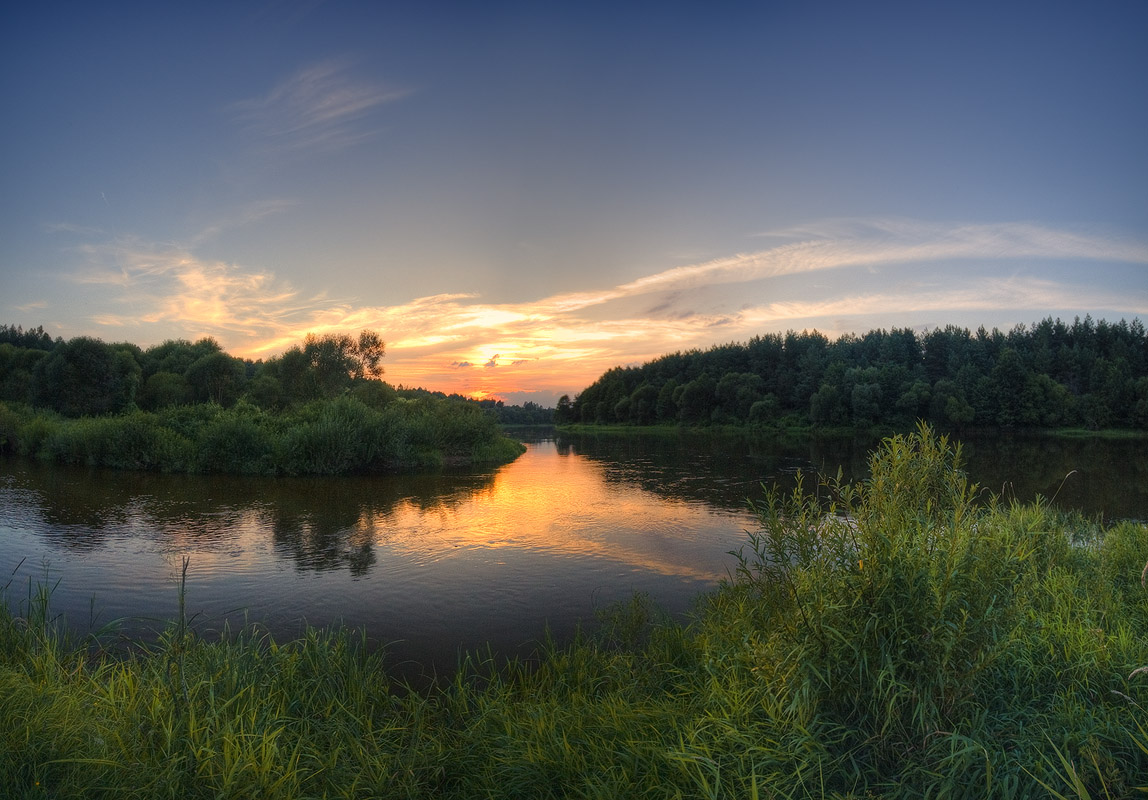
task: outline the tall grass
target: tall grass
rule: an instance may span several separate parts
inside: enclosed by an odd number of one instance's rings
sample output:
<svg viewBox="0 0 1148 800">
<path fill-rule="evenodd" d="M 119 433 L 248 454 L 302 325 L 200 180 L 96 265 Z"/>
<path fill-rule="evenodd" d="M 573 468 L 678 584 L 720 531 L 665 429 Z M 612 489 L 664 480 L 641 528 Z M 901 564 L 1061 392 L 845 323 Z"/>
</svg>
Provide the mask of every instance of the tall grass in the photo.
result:
<svg viewBox="0 0 1148 800">
<path fill-rule="evenodd" d="M 48 611 L 50 591 L 32 592 L 0 614 L 0 783 L 12 797 L 587 797 L 699 798 L 1131 796 L 1148 781 L 1148 648 L 1148 592 L 1139 579 L 1148 557 L 1148 528 L 1130 522 L 1107 528 L 1035 505 L 1004 504 L 976 490 L 960 471 L 960 449 L 923 427 L 914 436 L 890 438 L 872 458 L 872 479 L 850 487 L 835 480 L 782 496 L 769 492 L 756 507 L 761 527 L 749 535 L 728 582 L 701 600 L 692 623 L 683 626 L 659 616 L 641 596 L 602 615 L 596 630 L 564 645 L 544 641 L 534 659 L 504 664 L 490 654 L 470 654 L 454 676 L 425 691 L 398 686 L 387 676 L 385 651 L 372 651 L 361 633 L 313 630 L 286 644 L 252 628 L 208 642 L 181 615 L 158 640 L 115 659 L 84 643 L 70 643 Z"/>
<path fill-rule="evenodd" d="M 228 409 L 208 404 L 167 409 L 154 413 L 136 410 L 115 416 L 68 419 L 47 411 L 0 404 L 0 453 L 11 452 L 55 463 L 172 472 L 194 472 L 262 475 L 341 474 L 436 468 L 447 464 L 504 463 L 523 453 L 522 445 L 502 435 L 494 421 L 472 405 L 433 398 L 395 400 L 382 408 L 373 408 L 350 396 L 316 402 L 281 413 L 268 412 L 243 401 Z"/>
</svg>

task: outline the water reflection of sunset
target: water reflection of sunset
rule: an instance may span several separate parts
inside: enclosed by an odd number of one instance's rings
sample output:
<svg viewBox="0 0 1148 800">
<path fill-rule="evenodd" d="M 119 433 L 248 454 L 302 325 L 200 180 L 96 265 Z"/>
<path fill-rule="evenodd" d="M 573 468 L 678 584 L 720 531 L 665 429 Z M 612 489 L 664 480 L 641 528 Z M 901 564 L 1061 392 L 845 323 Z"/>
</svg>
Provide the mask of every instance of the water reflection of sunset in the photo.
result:
<svg viewBox="0 0 1148 800">
<path fill-rule="evenodd" d="M 749 526 L 749 517 L 720 512 L 698 503 L 668 500 L 653 503 L 647 493 L 635 486 L 607 483 L 602 467 L 587 459 L 556 455 L 554 442 L 533 443 L 525 456 L 498 471 L 491 484 L 475 490 L 472 494 L 427 508 L 403 500 L 387 511 L 365 514 L 356 528 L 372 530 L 376 545 L 434 560 L 457 557 L 460 550 L 515 548 L 553 555 L 612 560 L 633 569 L 703 581 L 716 581 L 725 576 L 725 563 L 714 555 L 713 541 L 698 540 L 699 533 L 710 529 L 719 517 L 727 523 L 721 527 Z"/>
<path fill-rule="evenodd" d="M 205 636 L 254 621 L 280 638 L 298 636 L 304 624 L 344 624 L 369 630 L 373 642 L 384 644 L 395 669 L 413 676 L 427 669 L 452 670 L 461 648 L 493 647 L 497 653 L 526 652 L 546 634 L 567 641 L 579 624 L 592 624 L 596 610 L 643 592 L 667 614 L 686 614 L 697 595 L 723 577 L 750 519 L 699 494 L 662 494 L 657 476 L 652 484 L 621 476 L 614 462 L 547 441 L 535 444 L 513 464 L 483 472 L 275 479 L 228 476 L 178 476 L 49 467 L 32 462 L 0 462 L 0 569 L 16 586 L 56 577 L 52 606 L 75 622 L 117 620 L 126 636 L 150 638 L 178 613 L 177 582 L 183 557 L 191 559 L 186 588 L 187 614 Z M 709 475 L 715 465 L 697 464 L 690 474 Z M 661 455 L 645 460 L 653 466 L 671 463 Z"/>
</svg>

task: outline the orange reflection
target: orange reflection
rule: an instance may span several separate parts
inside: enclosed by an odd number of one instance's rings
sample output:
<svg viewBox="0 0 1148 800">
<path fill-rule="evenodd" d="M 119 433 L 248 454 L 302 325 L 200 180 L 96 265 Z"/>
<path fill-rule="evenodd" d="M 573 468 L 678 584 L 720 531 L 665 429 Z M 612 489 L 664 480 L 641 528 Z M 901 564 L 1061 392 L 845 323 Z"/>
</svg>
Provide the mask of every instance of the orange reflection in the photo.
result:
<svg viewBox="0 0 1148 800">
<path fill-rule="evenodd" d="M 476 550 L 510 548 L 536 553 L 612 561 L 629 569 L 715 583 L 727 575 L 729 540 L 736 540 L 751 523 L 748 515 L 735 515 L 688 502 L 665 499 L 624 483 L 608 482 L 600 465 L 583 458 L 558 455 L 553 442 L 535 444 L 517 461 L 500 469 L 488 487 L 430 508 L 404 500 L 387 511 L 362 516 L 357 527 L 359 533 L 370 530 L 377 545 L 413 556 L 421 561 L 439 561 Z"/>
</svg>

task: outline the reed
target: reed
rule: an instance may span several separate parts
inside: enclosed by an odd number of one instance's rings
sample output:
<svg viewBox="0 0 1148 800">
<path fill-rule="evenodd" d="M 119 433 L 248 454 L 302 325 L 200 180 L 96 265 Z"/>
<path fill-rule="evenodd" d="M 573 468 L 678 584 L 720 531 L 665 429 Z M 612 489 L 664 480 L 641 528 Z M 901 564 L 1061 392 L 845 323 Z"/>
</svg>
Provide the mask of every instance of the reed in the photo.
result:
<svg viewBox="0 0 1148 800">
<path fill-rule="evenodd" d="M 61 464 L 158 471 L 266 475 L 326 475 L 435 469 L 443 466 L 509 462 L 525 451 L 521 444 L 503 435 L 494 420 L 472 404 L 433 397 L 414 399 L 398 398 L 381 408 L 371 407 L 349 395 L 272 413 L 242 400 L 228 409 L 210 404 L 167 408 L 155 413 L 136 410 L 113 416 L 68 419 L 49 411 L 0 403 L 0 454 L 8 452 Z"/>
<path fill-rule="evenodd" d="M 1138 580 L 1148 553 L 1148 529 L 1130 522 L 1107 528 L 1039 504 L 1020 506 L 981 495 L 960 473 L 959 449 L 922 427 L 915 435 L 890 439 L 872 458 L 872 479 L 854 487 L 832 481 L 782 497 L 769 493 L 757 507 L 761 528 L 749 535 L 730 580 L 702 599 L 688 625 L 670 621 L 640 597 L 603 613 L 594 629 L 566 644 L 544 641 L 532 659 L 504 663 L 488 652 L 469 654 L 454 675 L 423 691 L 397 684 L 388 676 L 385 649 L 373 649 L 361 632 L 313 629 L 284 644 L 254 627 L 207 641 L 182 612 L 157 641 L 115 658 L 90 642 L 71 642 L 50 609 L 50 590 L 32 587 L 0 612 L 0 785 L 16 798 L 273 797 L 586 797 L 697 798 L 1129 796 L 1148 782 L 1148 672 L 1148 592 Z"/>
</svg>

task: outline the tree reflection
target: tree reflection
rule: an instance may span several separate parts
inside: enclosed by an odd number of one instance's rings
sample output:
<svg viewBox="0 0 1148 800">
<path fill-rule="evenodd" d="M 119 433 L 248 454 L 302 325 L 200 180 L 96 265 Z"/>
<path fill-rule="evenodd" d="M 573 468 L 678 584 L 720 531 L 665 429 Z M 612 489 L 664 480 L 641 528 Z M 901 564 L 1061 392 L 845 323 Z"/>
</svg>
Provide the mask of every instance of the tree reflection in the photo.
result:
<svg viewBox="0 0 1148 800">
<path fill-rule="evenodd" d="M 374 543 L 387 536 L 379 523 L 391 517 L 400 505 L 426 511 L 452 507 L 492 486 L 495 472 L 454 472 L 424 475 L 314 478 L 272 478 L 171 475 L 50 466 L 17 459 L 0 461 L 0 488 L 7 515 L 15 526 L 30 528 L 55 547 L 76 550 L 97 549 L 113 539 L 136 537 L 158 542 L 164 550 L 229 551 L 239 536 L 253 527 L 269 531 L 275 550 L 294 561 L 298 570 L 330 570 L 348 568 L 355 577 L 366 574 L 376 562 Z"/>
<path fill-rule="evenodd" d="M 761 483 L 791 490 L 797 470 L 831 476 L 840 468 L 845 481 L 862 479 L 868 476 L 868 456 L 878 442 L 872 439 L 850 438 L 789 440 L 749 433 L 681 430 L 653 433 L 558 434 L 556 444 L 560 456 L 578 455 L 599 463 L 610 481 L 634 485 L 668 499 L 703 503 L 728 510 L 744 510 L 746 499 L 759 497 Z M 1142 439 L 1068 438 L 1034 434 L 1003 434 L 960 437 L 969 477 L 987 493 L 1029 503 L 1038 496 L 1053 499 L 1058 508 L 1114 519 L 1143 519 L 1148 517 L 1148 452 Z"/>
<path fill-rule="evenodd" d="M 847 479 L 864 473 L 867 451 L 866 442 L 852 440 L 800 441 L 734 432 L 710 433 L 682 429 L 654 434 L 559 434 L 556 444 L 560 455 L 577 455 L 600 463 L 608 481 L 631 484 L 665 498 L 692 503 L 701 503 L 729 511 L 745 511 L 747 499 L 760 497 L 762 484 L 793 488 L 797 472 L 835 474 L 840 465 Z"/>
</svg>

